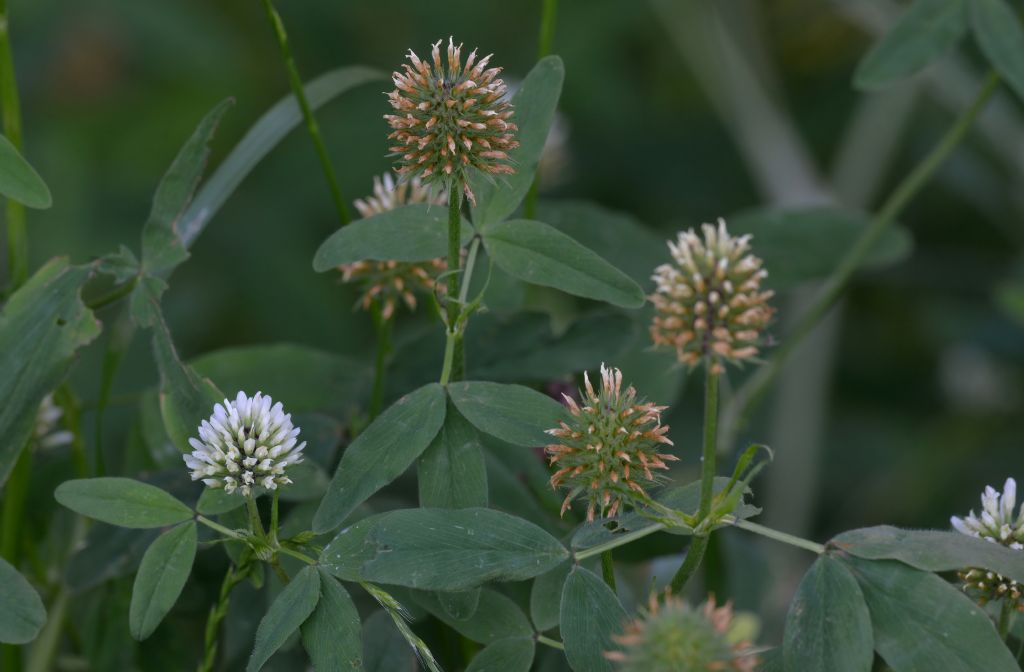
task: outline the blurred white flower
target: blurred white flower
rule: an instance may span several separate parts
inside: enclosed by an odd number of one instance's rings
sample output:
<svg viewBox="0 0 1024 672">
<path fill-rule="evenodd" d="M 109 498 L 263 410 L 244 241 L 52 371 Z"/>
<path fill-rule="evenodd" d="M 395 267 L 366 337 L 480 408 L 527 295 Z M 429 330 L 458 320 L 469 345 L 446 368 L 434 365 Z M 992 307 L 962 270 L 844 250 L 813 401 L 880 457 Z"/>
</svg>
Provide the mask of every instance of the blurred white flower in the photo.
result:
<svg viewBox="0 0 1024 672">
<path fill-rule="evenodd" d="M 55 404 L 52 395 L 47 394 L 44 398 L 37 413 L 34 436 L 38 446 L 45 449 L 71 443 L 73 436 L 70 431 L 58 429 L 58 423 L 63 414 L 63 410 Z"/>
<path fill-rule="evenodd" d="M 271 490 L 292 482 L 286 474 L 286 467 L 302 461 L 305 442 L 298 443 L 299 428 L 293 427 L 290 414 L 284 414 L 281 402 L 274 404 L 272 398 L 259 392 L 251 398 L 240 390 L 234 401 L 225 400 L 215 405 L 213 415 L 198 428 L 199 439 L 190 438 L 189 442 L 195 450 L 183 457 L 193 480 L 201 480 L 210 488 L 223 488 L 229 494 L 238 489 L 243 496 L 250 496 L 253 487 L 262 487 Z"/>
<path fill-rule="evenodd" d="M 972 510 L 966 518 L 951 517 L 951 523 L 956 530 L 967 535 L 1002 544 L 1017 550 L 1024 549 L 1024 507 L 1020 507 L 1019 513 L 1015 516 L 1016 500 L 1016 481 L 1012 478 L 1007 478 L 1002 493 L 987 485 L 981 497 L 982 510 L 979 516 Z"/>
</svg>

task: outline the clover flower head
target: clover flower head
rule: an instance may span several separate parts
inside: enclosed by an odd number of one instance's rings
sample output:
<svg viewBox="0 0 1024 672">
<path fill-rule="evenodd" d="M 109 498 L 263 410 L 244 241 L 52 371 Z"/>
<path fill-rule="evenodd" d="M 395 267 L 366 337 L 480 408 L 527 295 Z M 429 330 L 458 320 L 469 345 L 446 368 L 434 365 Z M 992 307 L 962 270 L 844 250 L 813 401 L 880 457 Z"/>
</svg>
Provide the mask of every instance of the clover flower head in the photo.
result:
<svg viewBox="0 0 1024 672">
<path fill-rule="evenodd" d="M 403 302 L 410 310 L 416 310 L 418 293 L 443 292 L 446 285 L 437 282 L 437 277 L 447 269 L 447 263 L 442 257 L 422 262 L 402 262 L 391 260 L 380 261 L 368 260 L 338 265 L 343 282 L 359 282 L 363 289 L 356 305 L 367 311 L 376 301 L 381 307 L 381 317 L 386 321 L 393 316 L 398 305 Z M 409 204 L 426 203 L 442 205 L 447 201 L 443 193 L 434 194 L 416 177 L 397 183 L 388 172 L 380 177 L 374 176 L 373 196 L 353 202 L 361 216 L 365 218 Z"/>
<path fill-rule="evenodd" d="M 735 237 L 729 234 L 724 219 L 719 219 L 717 227 L 711 224 L 702 225 L 703 239 L 692 229 L 678 234 L 677 241 L 667 243 L 674 262 L 657 267 L 652 278 L 656 284 L 656 291 L 650 298 L 657 312 L 649 329 L 654 345 L 674 348 L 678 361 L 692 367 L 704 361 L 715 375 L 724 371 L 724 362 L 737 364 L 755 357 L 762 342 L 762 333 L 771 320 L 775 309 L 767 303 L 775 293 L 760 288 L 767 275 L 762 260 L 750 253 L 750 235 Z"/>
<path fill-rule="evenodd" d="M 487 68 L 491 55 L 478 59 L 475 48 L 463 64 L 461 56 L 462 45 L 457 45 L 449 37 L 446 62 L 442 62 L 440 40 L 433 44 L 430 61 L 422 60 L 411 50 L 401 72 L 393 72 L 394 90 L 386 95 L 395 112 L 384 117 L 394 131 L 387 137 L 395 143 L 389 149 L 399 164 L 395 171 L 402 176 L 418 176 L 427 184 L 461 185 L 471 203 L 476 203 L 467 179 L 467 169 L 472 168 L 491 174 L 509 174 L 514 172 L 508 152 L 519 146 L 514 136 L 518 126 L 509 121 L 513 114 L 511 103 L 506 99 L 507 85 L 498 77 L 502 68 Z"/>
<path fill-rule="evenodd" d="M 1002 493 L 987 485 L 981 497 L 982 508 L 980 514 L 971 511 L 966 518 L 950 517 L 952 527 L 963 534 L 1006 546 L 1015 550 L 1024 550 L 1024 505 L 1018 509 L 1016 502 L 1016 481 L 1012 478 L 1007 478 Z M 1017 610 L 1024 611 L 1021 586 L 1013 580 L 982 568 L 968 568 L 959 572 L 963 590 L 972 595 L 982 604 L 993 600 L 1010 599 Z"/>
<path fill-rule="evenodd" d="M 585 372 L 585 389 L 580 391 L 581 404 L 563 393 L 571 418 L 546 432 L 559 441 L 545 447 L 549 462 L 556 470 L 549 481 L 554 489 L 563 486 L 570 490 L 562 505 L 563 516 L 573 499 L 582 494 L 587 503 L 587 520 L 594 520 L 595 516 L 612 517 L 625 505 L 647 501 L 647 488 L 660 482 L 653 470 L 667 469 L 665 462 L 678 460 L 674 455 L 658 452 L 662 444 L 673 445 L 666 435 L 670 427 L 660 424 L 660 415 L 667 407 L 637 399 L 637 392 L 632 386 L 622 389 L 622 374 L 620 370 L 601 364 L 601 385 L 596 390 Z"/>
<path fill-rule="evenodd" d="M 34 434 L 34 438 L 40 448 L 52 448 L 70 443 L 73 437 L 70 431 L 58 429 L 60 420 L 63 415 L 63 410 L 55 404 L 52 394 L 47 394 L 43 399 L 37 412 Z"/>
<path fill-rule="evenodd" d="M 255 486 L 273 490 L 279 486 L 293 483 L 286 473 L 287 468 L 302 461 L 306 442 L 298 443 L 299 428 L 293 426 L 290 414 L 284 414 L 281 402 L 274 404 L 271 397 L 258 392 L 251 398 L 240 390 L 233 402 L 227 399 L 215 405 L 213 414 L 198 427 L 199 438 L 190 438 L 189 443 L 194 449 L 192 453 L 182 456 L 194 480 L 201 480 L 210 488 L 222 488 L 229 494 L 237 490 L 244 496 L 249 496 Z"/>
<path fill-rule="evenodd" d="M 666 591 L 663 602 L 659 603 L 658 596 L 653 593 L 646 608 L 641 608 L 639 617 L 627 624 L 624 633 L 612 637 L 623 649 L 604 653 L 605 657 L 616 663 L 622 672 L 715 672 L 730 670 L 737 672 L 753 672 L 760 661 L 757 656 L 749 653 L 751 642 L 743 640 L 739 629 L 734 621 L 731 603 L 718 608 L 713 595 L 699 608 L 695 609 Z"/>
</svg>

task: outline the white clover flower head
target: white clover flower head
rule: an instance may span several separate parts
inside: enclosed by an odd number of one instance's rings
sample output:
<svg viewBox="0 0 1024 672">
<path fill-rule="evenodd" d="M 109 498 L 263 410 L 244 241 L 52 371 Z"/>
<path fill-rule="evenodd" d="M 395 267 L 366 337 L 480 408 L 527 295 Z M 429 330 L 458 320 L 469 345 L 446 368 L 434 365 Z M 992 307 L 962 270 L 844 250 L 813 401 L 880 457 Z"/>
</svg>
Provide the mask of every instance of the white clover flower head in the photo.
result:
<svg viewBox="0 0 1024 672">
<path fill-rule="evenodd" d="M 189 438 L 193 453 L 182 456 L 194 480 L 201 480 L 210 488 L 222 488 L 229 494 L 237 490 L 244 496 L 249 496 L 255 486 L 274 491 L 278 486 L 293 483 L 285 473 L 288 466 L 302 462 L 306 442 L 298 443 L 299 428 L 293 426 L 290 414 L 285 414 L 281 403 L 274 403 L 271 397 L 258 392 L 251 398 L 240 390 L 234 401 L 225 400 L 215 405 L 213 414 L 198 427 L 199 438 Z"/>
<path fill-rule="evenodd" d="M 1012 478 L 1008 478 L 1001 493 L 990 486 L 986 487 L 981 497 L 982 509 L 979 516 L 972 510 L 966 518 L 951 517 L 951 524 L 958 531 L 966 535 L 1001 544 L 1016 550 L 1024 549 L 1024 506 L 1021 507 L 1015 517 L 1014 512 L 1016 508 L 1016 481 Z"/>
</svg>

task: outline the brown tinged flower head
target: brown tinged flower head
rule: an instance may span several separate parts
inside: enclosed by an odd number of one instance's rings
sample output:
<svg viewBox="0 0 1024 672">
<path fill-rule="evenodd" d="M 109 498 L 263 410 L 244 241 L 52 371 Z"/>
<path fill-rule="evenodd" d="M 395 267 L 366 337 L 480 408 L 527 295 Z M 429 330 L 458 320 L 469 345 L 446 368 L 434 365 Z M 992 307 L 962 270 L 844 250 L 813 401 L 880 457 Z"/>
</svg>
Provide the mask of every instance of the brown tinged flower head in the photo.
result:
<svg viewBox="0 0 1024 672">
<path fill-rule="evenodd" d="M 508 120 L 513 116 L 512 106 L 506 99 L 507 87 L 499 75 L 501 68 L 488 68 L 491 54 L 478 60 L 475 48 L 462 64 L 460 43 L 457 47 L 449 37 L 445 63 L 441 62 L 441 40 L 432 45 L 431 61 L 421 60 L 411 49 L 402 72 L 393 72 L 394 90 L 387 94 L 395 113 L 383 116 L 394 131 L 387 137 L 392 140 L 391 155 L 397 157 L 399 176 L 417 176 L 427 185 L 461 186 L 470 202 L 475 204 L 475 198 L 467 180 L 467 169 L 472 168 L 491 174 L 510 174 L 514 172 L 508 153 L 520 144 L 513 138 L 518 126 Z"/>
<path fill-rule="evenodd" d="M 375 261 L 369 260 L 338 265 L 343 282 L 359 282 L 364 289 L 356 305 L 367 311 L 376 301 L 380 305 L 382 319 L 387 320 L 391 318 L 400 302 L 413 311 L 418 304 L 416 294 L 428 294 L 435 291 L 444 291 L 446 285 L 437 282 L 437 277 L 447 269 L 447 263 L 442 257 L 423 262 Z M 388 172 L 380 177 L 374 176 L 373 195 L 355 201 L 354 205 L 364 219 L 405 205 L 424 203 L 443 205 L 447 196 L 443 193 L 433 194 L 416 176 L 398 184 Z"/>
<path fill-rule="evenodd" d="M 677 243 L 667 243 L 675 263 L 659 265 L 652 277 L 656 284 L 656 292 L 649 297 L 657 312 L 649 329 L 654 345 L 673 347 L 679 361 L 692 367 L 704 361 L 716 375 L 724 371 L 723 361 L 738 364 L 758 355 L 763 331 L 771 320 L 775 310 L 767 303 L 775 293 L 761 289 L 761 281 L 768 276 L 761 259 L 750 253 L 750 235 L 734 237 L 729 234 L 724 220 L 719 219 L 718 226 L 703 224 L 703 240 L 692 229 L 679 233 Z"/>
<path fill-rule="evenodd" d="M 622 650 L 605 652 L 605 658 L 619 664 L 620 672 L 717 672 L 722 671 L 753 672 L 760 661 L 757 656 L 749 653 L 751 642 L 745 640 L 742 627 L 734 620 L 731 603 L 718 608 L 713 595 L 699 608 L 695 609 L 666 591 L 663 602 L 659 603 L 657 594 L 652 594 L 647 609 L 641 609 L 638 618 L 628 623 L 622 635 L 613 636 L 613 640 L 621 646 Z"/>
<path fill-rule="evenodd" d="M 562 394 L 571 416 L 568 422 L 562 421 L 559 427 L 546 431 L 559 441 L 544 447 L 550 463 L 556 470 L 550 480 L 552 488 L 565 487 L 570 490 L 562 506 L 563 516 L 574 498 L 581 494 L 587 502 L 587 520 L 594 520 L 595 516 L 612 517 L 627 503 L 642 503 L 648 499 L 646 488 L 659 483 L 654 471 L 668 469 L 666 462 L 679 459 L 670 454 L 657 452 L 663 444 L 673 445 L 666 435 L 670 427 L 660 424 L 660 415 L 667 407 L 637 399 L 637 391 L 631 386 L 622 391 L 622 371 L 601 364 L 601 385 L 595 390 L 588 375 L 584 373 L 585 389 L 580 391 L 582 401 L 579 405 L 568 395 Z"/>
</svg>

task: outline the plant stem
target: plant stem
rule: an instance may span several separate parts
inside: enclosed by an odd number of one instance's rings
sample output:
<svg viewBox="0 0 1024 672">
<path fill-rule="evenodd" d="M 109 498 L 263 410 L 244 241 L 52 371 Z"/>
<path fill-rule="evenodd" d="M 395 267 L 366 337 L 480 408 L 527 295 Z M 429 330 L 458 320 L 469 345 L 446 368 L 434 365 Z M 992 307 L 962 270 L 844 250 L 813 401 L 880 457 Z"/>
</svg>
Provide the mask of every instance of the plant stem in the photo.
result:
<svg viewBox="0 0 1024 672">
<path fill-rule="evenodd" d="M 538 61 L 551 53 L 557 15 L 558 0 L 543 0 L 538 48 Z M 524 216 L 528 219 L 535 219 L 536 213 L 540 175 L 539 166 L 524 202 Z"/>
<path fill-rule="evenodd" d="M 244 579 L 244 573 L 237 572 L 233 565 L 228 568 L 222 582 L 217 603 L 211 607 L 205 629 L 205 637 L 204 656 L 198 668 L 198 672 L 213 672 L 218 648 L 218 638 L 219 626 L 227 612 L 229 604 L 230 594 L 234 587 Z"/>
<path fill-rule="evenodd" d="M 32 645 L 25 668 L 25 672 L 47 672 L 55 668 L 54 662 L 57 650 L 61 642 L 61 635 L 66 618 L 70 596 L 68 588 L 62 584 L 55 598 L 47 610 L 47 621 L 42 631 Z M 4 669 L 19 669 L 5 667 Z"/>
<path fill-rule="evenodd" d="M 279 559 L 275 556 L 269 563 L 283 585 L 287 586 L 290 582 L 290 578 L 280 563 Z"/>
<path fill-rule="evenodd" d="M 250 532 L 261 538 L 265 538 L 266 534 L 263 527 L 257 503 L 254 497 L 250 494 L 245 497 L 249 520 Z"/>
<path fill-rule="evenodd" d="M 270 535 L 271 540 L 275 543 L 277 542 L 277 537 L 279 517 L 279 501 L 280 489 L 274 489 L 272 496 L 271 512 Z"/>
<path fill-rule="evenodd" d="M 559 650 L 564 651 L 565 649 L 564 645 L 560 642 L 556 640 L 552 639 L 540 634 L 536 634 L 536 640 L 537 642 Z"/>
<path fill-rule="evenodd" d="M 276 549 L 278 553 L 281 553 L 295 558 L 310 565 L 316 565 L 318 561 L 298 551 L 285 547 L 280 547 Z"/>
<path fill-rule="evenodd" d="M 3 118 L 3 133 L 20 153 L 23 149 L 20 104 L 9 33 L 9 18 L 6 0 L 0 0 L 0 112 Z M 8 252 L 12 291 L 21 286 L 28 279 L 28 243 L 24 205 L 8 198 L 6 205 Z"/>
<path fill-rule="evenodd" d="M 263 0 L 264 8 L 275 34 L 288 75 L 291 88 L 301 110 L 308 132 L 312 139 L 324 174 L 328 184 L 337 214 L 342 226 L 347 225 L 352 219 L 341 192 L 334 169 L 323 141 L 318 124 L 305 94 L 304 87 L 291 51 L 283 22 L 270 0 Z"/>
<path fill-rule="evenodd" d="M 1004 600 L 1002 606 L 998 626 L 998 632 L 1001 639 L 1006 640 L 1008 636 L 1013 612 L 1012 602 L 1008 600 Z"/>
<path fill-rule="evenodd" d="M 576 552 L 573 557 L 577 563 L 594 556 L 600 555 L 605 552 L 630 543 L 636 540 L 665 529 L 665 525 L 660 523 L 656 523 L 649 526 L 624 534 L 618 535 L 611 541 L 586 549 Z"/>
<path fill-rule="evenodd" d="M 704 428 L 702 460 L 701 467 L 702 471 L 700 501 L 697 517 L 699 526 L 706 523 L 711 510 L 715 472 L 715 462 L 717 445 L 718 398 L 719 374 L 712 371 L 712 363 L 705 361 L 705 392 L 703 424 Z M 696 535 L 692 541 L 682 564 L 670 583 L 672 592 L 678 594 L 700 566 L 707 549 L 709 530 L 703 534 Z"/>
<path fill-rule="evenodd" d="M 232 539 L 240 541 L 246 541 L 246 537 L 233 530 L 226 527 L 214 521 L 209 519 L 202 515 L 197 515 L 196 518 L 197 522 L 203 524 Z"/>
<path fill-rule="evenodd" d="M 464 368 L 458 322 L 462 309 L 462 303 L 455 298 L 461 296 L 460 289 L 461 254 L 461 186 L 453 183 L 449 188 L 448 255 L 448 265 L 446 283 L 446 316 L 447 328 L 444 360 L 440 382 L 443 386 L 451 380 L 460 380 L 464 372 Z"/>
<path fill-rule="evenodd" d="M 737 527 L 771 539 L 813 552 L 820 555 L 826 551 L 825 546 L 812 541 L 808 540 L 763 526 L 746 520 L 738 520 L 733 524 Z"/>
<path fill-rule="evenodd" d="M 375 375 L 369 412 L 371 421 L 377 417 L 382 409 L 387 358 L 391 349 L 391 342 L 392 320 L 383 318 L 382 312 L 379 302 L 374 302 L 372 306 L 372 317 L 376 335 Z"/>
<path fill-rule="evenodd" d="M 130 294 L 137 284 L 139 276 L 135 276 L 124 283 L 114 288 L 106 294 L 99 297 L 87 303 L 87 307 L 91 310 L 97 310 L 107 306 Z"/>
<path fill-rule="evenodd" d="M 613 592 L 616 592 L 616 584 L 614 572 L 614 564 L 613 551 L 610 549 L 601 553 L 601 561 L 603 578 L 606 584 L 610 587 Z"/>
<path fill-rule="evenodd" d="M 753 406 L 761 400 L 769 385 L 779 373 L 789 356 L 835 304 L 845 290 L 851 278 L 877 241 L 918 192 L 922 189 L 965 137 L 972 124 L 1000 84 L 999 76 L 994 72 L 990 72 L 972 103 L 953 124 L 939 142 L 899 184 L 882 205 L 878 212 L 833 273 L 825 282 L 812 304 L 803 315 L 792 332 L 785 337 L 783 345 L 775 350 L 770 361 L 747 380 L 730 402 L 726 411 L 727 425 L 730 435 Z"/>
</svg>

